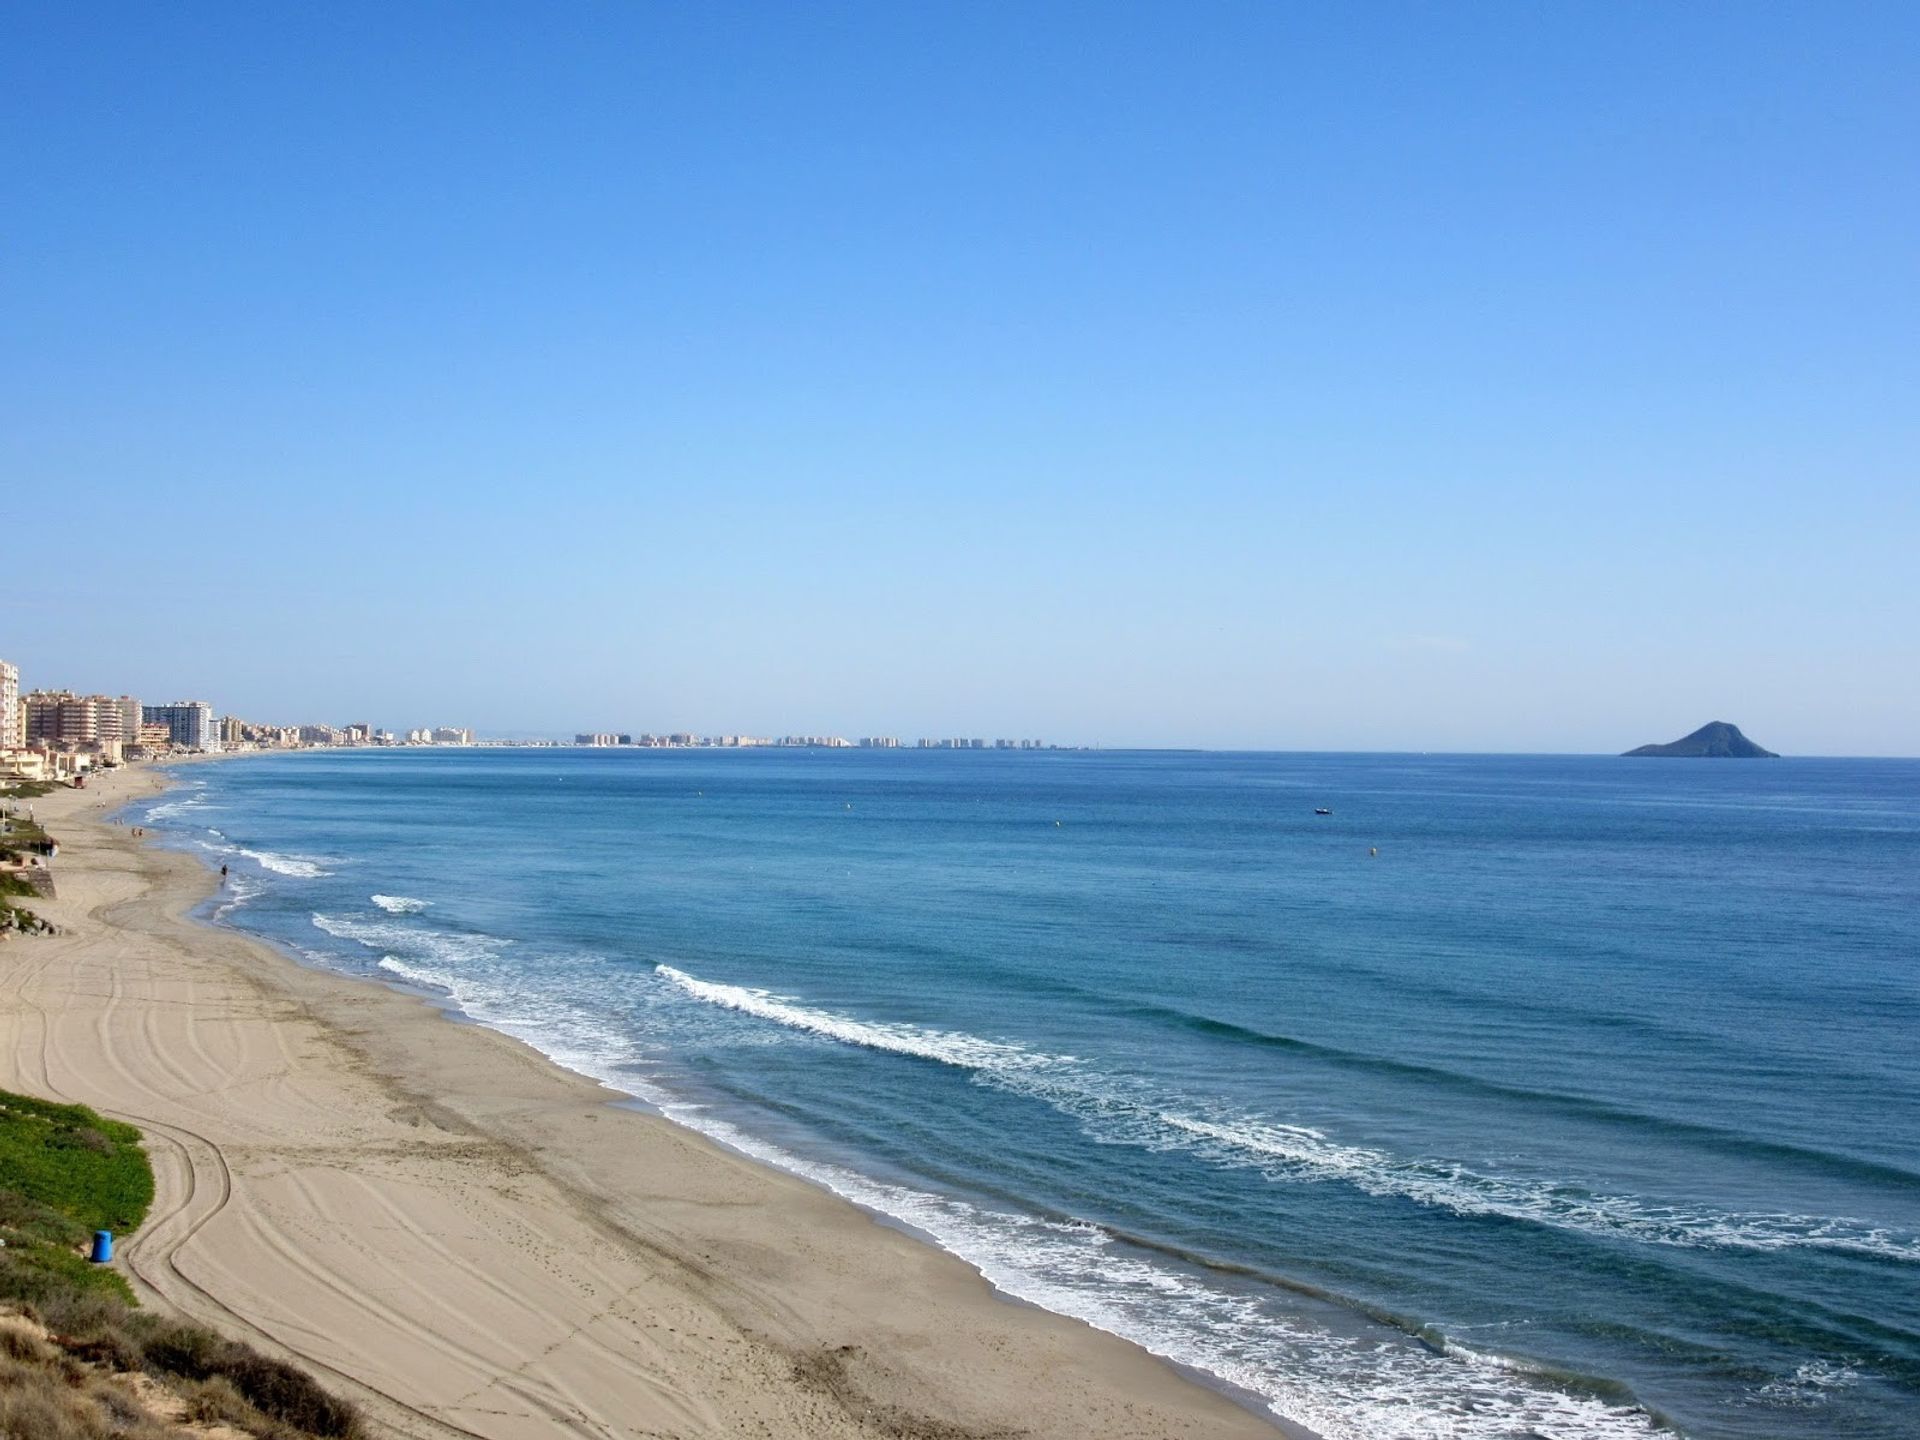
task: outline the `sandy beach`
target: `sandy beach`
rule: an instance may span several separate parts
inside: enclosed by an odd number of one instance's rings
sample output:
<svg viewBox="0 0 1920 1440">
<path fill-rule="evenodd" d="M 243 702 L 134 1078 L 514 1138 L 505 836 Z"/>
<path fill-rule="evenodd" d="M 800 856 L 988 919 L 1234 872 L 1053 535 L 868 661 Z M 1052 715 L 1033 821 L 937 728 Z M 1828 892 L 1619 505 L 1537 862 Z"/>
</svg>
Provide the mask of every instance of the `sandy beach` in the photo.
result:
<svg viewBox="0 0 1920 1440">
<path fill-rule="evenodd" d="M 249 938 L 187 918 L 218 882 L 194 858 L 140 841 L 104 817 L 164 779 L 137 769 L 32 802 L 59 841 L 58 899 L 37 906 L 63 933 L 0 944 L 0 1086 L 93 1106 L 145 1130 L 160 1186 L 152 1217 L 117 1260 L 144 1298 L 300 1360 L 394 1434 L 411 1437 L 486 1436 L 1142 1437 L 1272 1437 L 1276 1427 L 1127 1343 L 1076 1322 L 1000 1299 L 970 1267 L 799 1180 L 734 1155 L 485 1028 L 451 1023 L 430 1003 L 376 984 L 303 968 Z"/>
</svg>

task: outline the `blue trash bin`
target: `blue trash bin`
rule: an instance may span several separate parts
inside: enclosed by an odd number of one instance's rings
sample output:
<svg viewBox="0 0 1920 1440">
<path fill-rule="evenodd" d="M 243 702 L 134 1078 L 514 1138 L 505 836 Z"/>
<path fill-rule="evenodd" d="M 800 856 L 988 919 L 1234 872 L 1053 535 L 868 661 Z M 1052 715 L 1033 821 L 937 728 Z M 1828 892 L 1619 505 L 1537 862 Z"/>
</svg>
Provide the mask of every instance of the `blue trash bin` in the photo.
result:
<svg viewBox="0 0 1920 1440">
<path fill-rule="evenodd" d="M 111 1232 L 106 1230 L 98 1230 L 94 1234 L 90 1258 L 93 1263 L 106 1263 L 111 1261 L 113 1249 L 113 1237 Z"/>
</svg>

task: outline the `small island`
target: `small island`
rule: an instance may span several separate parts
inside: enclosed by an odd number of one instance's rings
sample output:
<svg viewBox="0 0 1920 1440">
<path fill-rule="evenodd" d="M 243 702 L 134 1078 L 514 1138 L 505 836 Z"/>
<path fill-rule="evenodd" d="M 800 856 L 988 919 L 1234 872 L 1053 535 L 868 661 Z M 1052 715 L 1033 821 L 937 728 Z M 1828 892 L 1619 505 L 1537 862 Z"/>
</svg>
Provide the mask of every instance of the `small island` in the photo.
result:
<svg viewBox="0 0 1920 1440">
<path fill-rule="evenodd" d="M 1699 758 L 1780 758 L 1777 754 L 1757 745 L 1745 736 L 1737 725 L 1716 721 L 1703 726 L 1685 737 L 1671 743 L 1644 745 L 1624 753 L 1628 757 Z"/>
</svg>

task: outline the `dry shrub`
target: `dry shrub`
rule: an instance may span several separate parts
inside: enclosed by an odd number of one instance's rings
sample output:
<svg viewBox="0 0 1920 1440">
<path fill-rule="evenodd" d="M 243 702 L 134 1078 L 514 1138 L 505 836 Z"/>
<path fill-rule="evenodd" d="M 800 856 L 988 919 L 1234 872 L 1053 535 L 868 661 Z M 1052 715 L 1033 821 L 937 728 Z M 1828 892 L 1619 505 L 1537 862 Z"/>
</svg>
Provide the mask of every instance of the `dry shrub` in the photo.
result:
<svg viewBox="0 0 1920 1440">
<path fill-rule="evenodd" d="M 180 1382 L 175 1388 L 187 1405 L 186 1419 L 199 1424 L 223 1423 L 238 1428 L 246 1428 L 259 1420 L 259 1416 L 227 1379 L 217 1377 L 209 1380 Z"/>
<path fill-rule="evenodd" d="M 187 1324 L 163 1321 L 156 1323 L 142 1316 L 145 1322 L 136 1331 L 145 1368 L 191 1380 L 201 1380 L 213 1375 L 229 1346 L 228 1342 L 210 1330 Z"/>
<path fill-rule="evenodd" d="M 238 1397 L 262 1416 L 301 1433 L 327 1440 L 353 1440 L 362 1433 L 357 1408 L 327 1392 L 303 1370 L 197 1326 L 142 1317 L 139 1333 L 144 1368 L 191 1382 L 224 1381 Z"/>
<path fill-rule="evenodd" d="M 42 1297 L 27 1309 L 48 1329 L 58 1350 L 41 1345 L 27 1332 L 15 1329 L 0 1330 L 0 1389 L 9 1390 L 7 1370 L 36 1366 L 49 1376 L 54 1363 L 73 1371 L 69 1383 L 84 1385 L 88 1376 L 76 1368 L 77 1361 L 104 1370 L 147 1373 L 164 1378 L 207 1415 L 263 1437 L 305 1436 L 323 1440 L 357 1440 L 363 1433 L 357 1408 L 328 1392 L 302 1370 L 200 1326 L 130 1310 L 121 1300 L 96 1292 L 64 1292 Z M 150 1432 L 127 1416 L 117 1428 L 99 1433 L 125 1440 Z M 115 1387 L 100 1387 L 101 1394 L 125 1395 Z M 111 1409 L 117 1402 L 104 1398 L 98 1403 Z M 14 1440 L 10 1433 L 0 1429 L 0 1440 Z"/>
<path fill-rule="evenodd" d="M 143 1349 L 134 1331 L 135 1316 L 120 1299 L 95 1291 L 66 1291 L 47 1296 L 27 1308 L 49 1331 L 58 1345 L 75 1358 L 116 1371 L 132 1371 L 142 1369 Z"/>
<path fill-rule="evenodd" d="M 123 1430 L 136 1430 L 149 1424 L 150 1416 L 133 1395 L 116 1384 L 95 1382 L 86 1392 L 98 1411 L 115 1428 Z"/>
<path fill-rule="evenodd" d="M 356 1408 L 325 1391 L 305 1372 L 289 1364 L 236 1345 L 225 1358 L 220 1372 L 247 1402 L 266 1415 L 309 1435 L 336 1440 L 352 1440 L 362 1432 Z"/>
<path fill-rule="evenodd" d="M 65 1341 L 93 1341 L 109 1335 L 123 1334 L 130 1312 L 126 1304 L 115 1297 L 95 1290 L 62 1290 L 38 1299 L 23 1308 L 51 1332 Z"/>
<path fill-rule="evenodd" d="M 22 1328 L 10 1325 L 0 1325 L 0 1354 L 10 1359 L 32 1365 L 47 1365 L 56 1362 L 58 1352 L 39 1337 Z"/>
<path fill-rule="evenodd" d="M 28 1382 L 9 1386 L 0 1392 L 0 1440 L 95 1440 L 66 1396 L 48 1385 Z"/>
<path fill-rule="evenodd" d="M 40 1369 L 16 1374 L 0 1385 L 0 1440 L 178 1440 L 178 1434 L 155 1423 L 131 1396 L 111 1385 L 77 1388 L 57 1369 Z"/>
</svg>

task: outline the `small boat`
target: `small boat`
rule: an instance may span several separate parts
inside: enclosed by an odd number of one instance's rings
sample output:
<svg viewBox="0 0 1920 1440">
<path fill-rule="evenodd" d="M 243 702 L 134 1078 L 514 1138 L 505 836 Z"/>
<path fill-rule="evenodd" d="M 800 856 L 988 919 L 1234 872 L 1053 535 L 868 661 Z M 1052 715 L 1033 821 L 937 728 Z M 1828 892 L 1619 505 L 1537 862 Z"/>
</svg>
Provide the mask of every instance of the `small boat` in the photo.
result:
<svg viewBox="0 0 1920 1440">
<path fill-rule="evenodd" d="M 1314 813 L 1318 816 L 1330 816 L 1333 812 L 1330 808 L 1322 807 L 1316 807 Z"/>
</svg>

